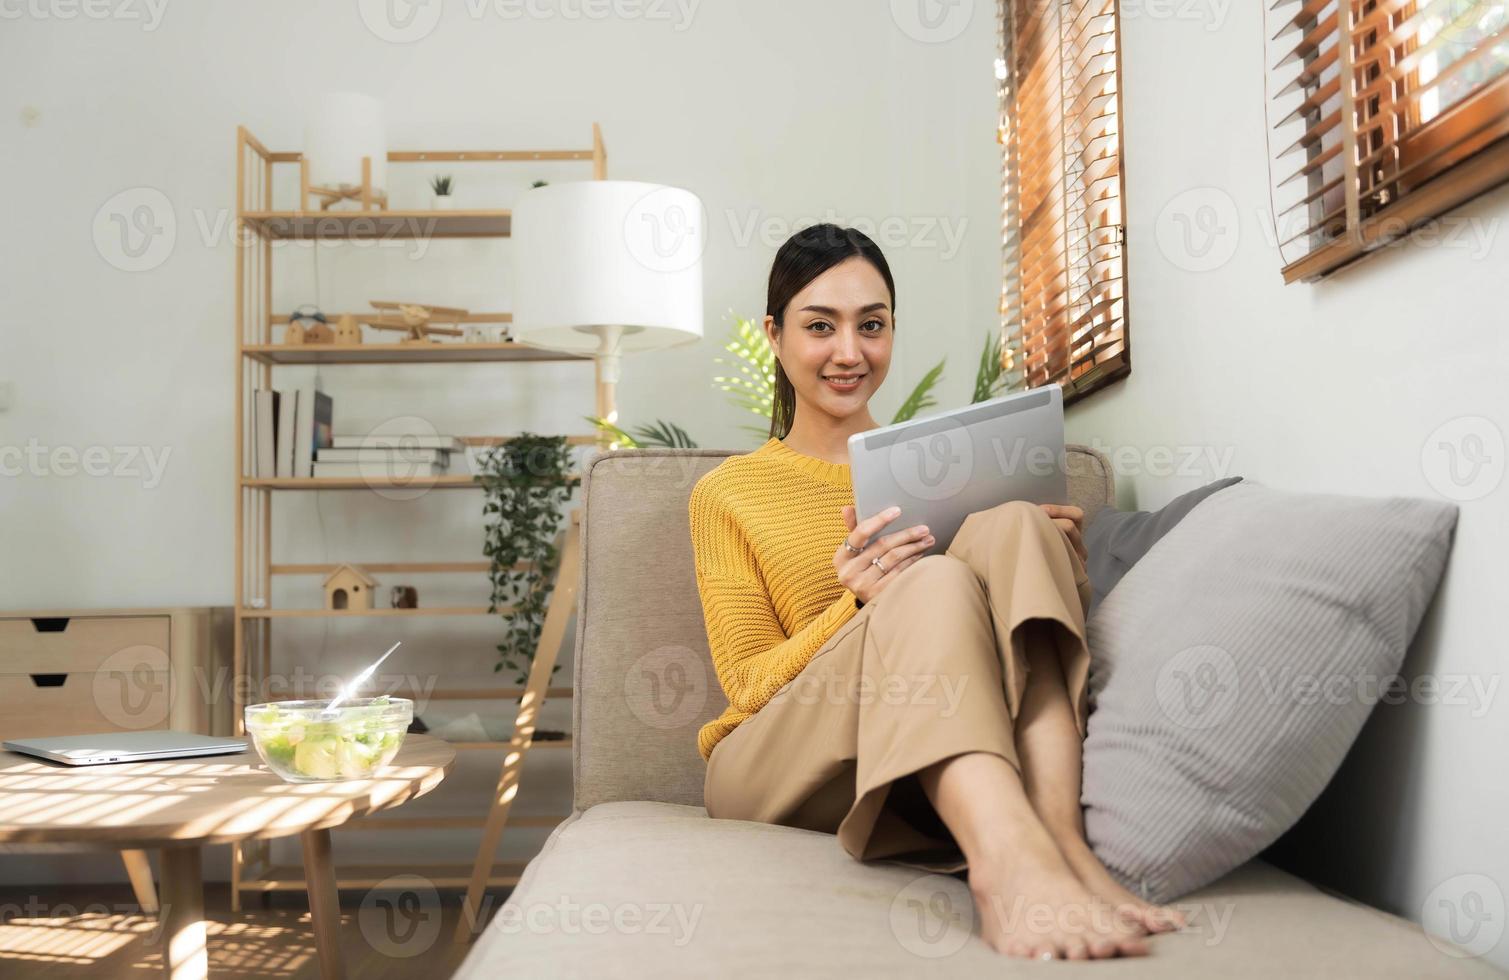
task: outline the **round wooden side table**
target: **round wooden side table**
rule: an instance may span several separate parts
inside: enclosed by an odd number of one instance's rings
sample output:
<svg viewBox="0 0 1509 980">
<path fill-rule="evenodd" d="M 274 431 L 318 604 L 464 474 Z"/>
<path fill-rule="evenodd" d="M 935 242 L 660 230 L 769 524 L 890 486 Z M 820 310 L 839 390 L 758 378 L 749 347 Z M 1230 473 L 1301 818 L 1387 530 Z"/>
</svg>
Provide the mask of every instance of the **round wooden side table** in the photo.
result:
<svg viewBox="0 0 1509 980">
<path fill-rule="evenodd" d="M 345 975 L 338 942 L 339 906 L 329 830 L 352 818 L 400 805 L 435 788 L 455 762 L 455 749 L 438 737 L 410 734 L 392 763 L 370 779 L 298 784 L 285 782 L 263 765 L 253 749 L 233 755 L 82 767 L 72 767 L 0 750 L 0 852 L 158 849 L 161 856 L 161 907 L 165 973 L 175 980 L 202 980 L 208 971 L 201 863 L 203 846 L 300 834 L 311 916 L 322 977 L 333 980 Z"/>
</svg>

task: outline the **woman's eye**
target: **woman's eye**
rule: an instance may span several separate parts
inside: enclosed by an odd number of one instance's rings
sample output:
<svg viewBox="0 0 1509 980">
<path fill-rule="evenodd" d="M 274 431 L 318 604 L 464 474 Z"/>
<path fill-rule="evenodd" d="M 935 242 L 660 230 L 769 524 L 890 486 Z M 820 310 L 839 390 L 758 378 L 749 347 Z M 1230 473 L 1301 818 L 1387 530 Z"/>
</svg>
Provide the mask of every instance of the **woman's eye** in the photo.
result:
<svg viewBox="0 0 1509 980">
<path fill-rule="evenodd" d="M 871 330 L 871 332 L 878 333 L 884 329 L 884 322 L 877 320 L 869 320 L 862 326 Z"/>
<path fill-rule="evenodd" d="M 822 321 L 815 321 L 807 325 L 809 330 L 816 330 L 822 328 L 829 328 L 828 324 Z"/>
</svg>

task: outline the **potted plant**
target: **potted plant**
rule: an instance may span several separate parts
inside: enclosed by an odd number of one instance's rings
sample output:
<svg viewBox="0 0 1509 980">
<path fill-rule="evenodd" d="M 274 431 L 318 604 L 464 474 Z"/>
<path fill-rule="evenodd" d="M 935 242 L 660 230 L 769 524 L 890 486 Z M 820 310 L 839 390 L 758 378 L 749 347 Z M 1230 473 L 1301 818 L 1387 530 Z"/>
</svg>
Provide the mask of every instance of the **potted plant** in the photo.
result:
<svg viewBox="0 0 1509 980">
<path fill-rule="evenodd" d="M 432 201 L 432 210 L 451 210 L 453 206 L 453 197 L 451 196 L 453 184 L 452 177 L 448 175 L 437 175 L 431 178 L 430 183 L 433 192 Z"/>
<path fill-rule="evenodd" d="M 572 458 L 566 436 L 540 435 L 524 432 L 479 455 L 477 480 L 484 487 L 484 555 L 490 559 L 489 577 L 492 587 L 488 611 L 501 614 L 505 626 L 503 642 L 497 646 L 500 658 L 494 669 L 511 671 L 520 685 L 526 683 L 554 584 L 560 556 L 555 540 L 565 515 L 564 508 L 580 478 L 572 473 Z"/>
</svg>

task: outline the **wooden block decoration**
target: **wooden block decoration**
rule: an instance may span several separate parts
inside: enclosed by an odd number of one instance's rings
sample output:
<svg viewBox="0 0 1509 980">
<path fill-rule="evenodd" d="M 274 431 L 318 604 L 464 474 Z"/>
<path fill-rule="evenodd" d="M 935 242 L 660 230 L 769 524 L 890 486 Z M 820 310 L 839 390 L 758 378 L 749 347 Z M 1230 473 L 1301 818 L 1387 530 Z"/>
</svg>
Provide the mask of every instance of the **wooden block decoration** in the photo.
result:
<svg viewBox="0 0 1509 980">
<path fill-rule="evenodd" d="M 305 333 L 305 341 L 309 344 L 331 344 L 335 342 L 335 333 L 327 323 L 317 322 L 307 327 Z"/>
<path fill-rule="evenodd" d="M 335 344 L 352 345 L 362 343 L 362 332 L 357 320 L 353 314 L 342 314 L 338 319 L 334 332 L 334 340 Z"/>
<path fill-rule="evenodd" d="M 335 568 L 324 581 L 325 608 L 332 610 L 369 610 L 373 608 L 373 592 L 377 585 L 376 581 L 357 566 L 343 563 Z"/>
<path fill-rule="evenodd" d="M 303 325 L 297 322 L 290 322 L 286 328 L 283 337 L 283 345 L 300 346 L 306 344 L 306 331 Z"/>
</svg>

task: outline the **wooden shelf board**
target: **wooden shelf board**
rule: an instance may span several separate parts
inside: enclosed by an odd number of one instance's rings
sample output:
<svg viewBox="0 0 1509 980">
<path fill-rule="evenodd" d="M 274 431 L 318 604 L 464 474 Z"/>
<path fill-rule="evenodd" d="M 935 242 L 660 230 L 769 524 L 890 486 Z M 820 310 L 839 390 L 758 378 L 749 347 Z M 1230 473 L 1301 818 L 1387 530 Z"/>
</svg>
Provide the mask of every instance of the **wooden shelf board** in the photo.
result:
<svg viewBox="0 0 1509 980">
<path fill-rule="evenodd" d="M 590 355 L 549 350 L 517 342 L 486 343 L 435 342 L 404 344 L 400 343 L 324 344 L 285 345 L 279 344 L 243 345 L 242 355 L 262 363 L 276 365 L 347 364 L 540 362 L 593 361 Z"/>
<path fill-rule="evenodd" d="M 293 609 L 243 608 L 237 610 L 238 617 L 256 619 L 293 618 L 401 617 L 470 616 L 493 616 L 501 613 L 492 613 L 485 607 L 423 607 L 419 608 L 386 608 L 337 610 L 323 609 Z"/>
<path fill-rule="evenodd" d="M 389 879 L 406 875 L 423 875 L 436 888 L 464 888 L 470 882 L 472 864 L 445 864 L 341 865 L 338 861 L 335 867 L 337 887 L 347 889 L 371 889 Z M 273 865 L 252 878 L 242 878 L 239 890 L 246 892 L 305 891 L 306 885 L 301 867 Z M 499 861 L 494 863 L 494 872 L 487 881 L 490 886 L 515 885 L 522 874 L 525 862 Z"/>
<path fill-rule="evenodd" d="M 240 214 L 241 221 L 264 237 L 276 240 L 400 240 L 454 238 L 502 238 L 511 235 L 511 212 L 507 210 L 332 210 L 325 211 L 247 211 Z"/>
</svg>

